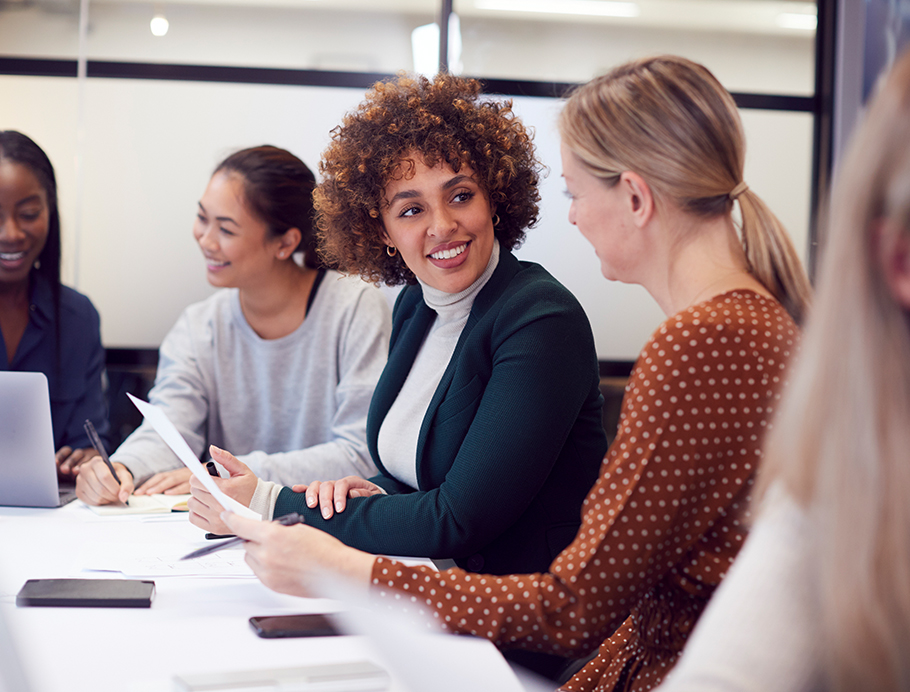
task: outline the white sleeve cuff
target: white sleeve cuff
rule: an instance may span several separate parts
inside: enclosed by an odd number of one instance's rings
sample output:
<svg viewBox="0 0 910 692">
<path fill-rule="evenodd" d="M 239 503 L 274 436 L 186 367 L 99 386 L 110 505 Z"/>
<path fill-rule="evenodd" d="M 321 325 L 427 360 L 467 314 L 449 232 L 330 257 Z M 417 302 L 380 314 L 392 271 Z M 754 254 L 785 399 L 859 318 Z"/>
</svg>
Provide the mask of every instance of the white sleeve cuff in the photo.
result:
<svg viewBox="0 0 910 692">
<path fill-rule="evenodd" d="M 278 495 L 283 486 L 277 483 L 266 481 L 258 480 L 256 489 L 249 505 L 251 510 L 260 514 L 264 520 L 271 520 L 273 516 L 275 505 L 277 501 Z"/>
</svg>

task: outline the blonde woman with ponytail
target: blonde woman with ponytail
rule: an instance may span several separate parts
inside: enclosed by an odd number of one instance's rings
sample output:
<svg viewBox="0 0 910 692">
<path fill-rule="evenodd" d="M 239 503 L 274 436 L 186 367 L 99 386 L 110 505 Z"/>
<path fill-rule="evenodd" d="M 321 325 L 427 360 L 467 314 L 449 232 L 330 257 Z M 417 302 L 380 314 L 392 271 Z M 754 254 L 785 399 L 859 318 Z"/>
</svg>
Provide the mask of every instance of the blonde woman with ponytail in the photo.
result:
<svg viewBox="0 0 910 692">
<path fill-rule="evenodd" d="M 580 88 L 570 100 L 559 122 L 564 146 L 584 171 L 610 187 L 620 182 L 624 171 L 646 183 L 659 215 L 682 213 L 667 226 L 670 252 L 684 247 L 694 251 L 702 243 L 718 242 L 718 247 L 704 256 L 691 252 L 699 265 L 713 263 L 735 283 L 745 283 L 775 297 L 799 324 L 809 303 L 810 287 L 804 270 L 782 224 L 743 180 L 745 138 L 734 99 L 704 67 L 681 58 L 667 56 L 628 63 Z M 661 258 L 661 262 L 649 262 L 647 269 L 659 278 L 673 273 L 672 258 Z M 731 212 L 735 201 L 739 203 L 741 215 L 741 242 L 737 239 Z M 661 287 L 644 284 L 668 314 L 673 314 L 660 297 Z M 675 261 L 685 272 L 692 273 L 687 261 Z M 623 276 L 606 276 L 626 281 Z M 705 275 L 699 272 L 696 283 Z"/>
<path fill-rule="evenodd" d="M 831 203 L 819 275 L 818 294 L 789 390 L 766 448 L 757 521 L 740 557 L 702 621 L 666 689 L 671 691 L 770 690 L 777 692 L 816 690 L 877 692 L 910 690 L 910 349 L 910 53 L 905 53 L 885 80 L 841 165 Z"/>
<path fill-rule="evenodd" d="M 568 218 L 595 247 L 605 278 L 644 285 L 668 316 L 644 347 L 626 389 L 618 432 L 582 507 L 582 525 L 574 540 L 542 573 L 504 576 L 478 575 L 455 569 L 439 572 L 352 550 L 308 527 L 285 528 L 226 515 L 229 528 L 246 539 L 247 560 L 266 586 L 293 594 L 306 594 L 313 574 L 329 568 L 372 588 L 377 597 L 419 605 L 452 631 L 486 637 L 502 648 L 556 654 L 574 662 L 564 670 L 565 690 L 647 690 L 657 686 L 675 662 L 688 635 L 745 539 L 752 486 L 766 429 L 777 404 L 810 294 L 807 279 L 782 227 L 743 180 L 743 132 L 733 99 L 705 68 L 684 59 L 666 56 L 626 64 L 578 89 L 568 100 L 560 119 L 563 173 L 572 202 Z M 736 203 L 742 207 L 742 238 L 732 216 Z"/>
</svg>

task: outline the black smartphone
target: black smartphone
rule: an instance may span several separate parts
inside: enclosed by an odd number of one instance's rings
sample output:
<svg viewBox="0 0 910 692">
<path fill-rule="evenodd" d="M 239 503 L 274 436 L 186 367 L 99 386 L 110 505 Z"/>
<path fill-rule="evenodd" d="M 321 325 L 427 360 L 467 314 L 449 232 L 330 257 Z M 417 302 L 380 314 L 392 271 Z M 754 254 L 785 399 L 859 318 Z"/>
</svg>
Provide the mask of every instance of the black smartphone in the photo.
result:
<svg viewBox="0 0 910 692">
<path fill-rule="evenodd" d="M 259 637 L 267 638 L 311 637 L 334 636 L 343 634 L 333 624 L 327 616 L 320 614 L 301 614 L 299 615 L 264 616 L 256 616 L 249 619 L 250 624 Z"/>
</svg>

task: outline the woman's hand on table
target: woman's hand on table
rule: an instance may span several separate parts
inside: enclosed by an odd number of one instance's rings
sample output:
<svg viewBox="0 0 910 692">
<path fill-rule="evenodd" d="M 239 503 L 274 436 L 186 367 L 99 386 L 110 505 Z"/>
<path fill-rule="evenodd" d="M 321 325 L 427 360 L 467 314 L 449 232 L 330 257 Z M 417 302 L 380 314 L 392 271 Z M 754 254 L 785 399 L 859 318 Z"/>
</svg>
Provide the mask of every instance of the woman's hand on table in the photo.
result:
<svg viewBox="0 0 910 692">
<path fill-rule="evenodd" d="M 164 472 L 156 473 L 140 485 L 135 492 L 136 495 L 149 495 L 161 493 L 170 495 L 181 494 L 185 494 L 190 492 L 190 479 L 192 475 L 191 471 L 185 467 Z"/>
<path fill-rule="evenodd" d="M 119 502 L 125 503 L 134 489 L 134 483 L 132 475 L 123 464 L 114 461 L 113 466 L 117 473 L 120 483 L 114 477 L 100 456 L 96 456 L 81 465 L 76 478 L 76 496 L 89 505 L 98 505 L 111 504 Z"/>
<path fill-rule="evenodd" d="M 263 584 L 277 592 L 306 597 L 320 596 L 320 584 L 325 578 L 340 575 L 345 577 L 356 587 L 368 588 L 375 556 L 349 547 L 327 533 L 306 525 L 283 526 L 274 522 L 261 522 L 224 511 L 220 519 L 229 532 L 245 539 L 246 561 Z"/>
<path fill-rule="evenodd" d="M 333 481 L 315 481 L 307 485 L 292 485 L 292 490 L 297 493 L 306 492 L 306 503 L 309 508 L 319 507 L 324 520 L 331 518 L 335 512 L 341 513 L 345 510 L 347 497 L 361 497 L 384 493 L 378 485 L 359 477 L 349 476 L 342 479 Z"/>
<path fill-rule="evenodd" d="M 258 483 L 258 478 L 249 468 L 230 453 L 211 444 L 210 449 L 211 457 L 228 471 L 229 478 L 212 478 L 222 492 L 245 506 L 249 507 Z M 190 512 L 189 518 L 191 523 L 198 527 L 215 534 L 227 534 L 232 533 L 222 521 L 220 516 L 224 509 L 197 477 L 191 477 L 190 482 L 190 497 L 187 504 Z"/>
<path fill-rule="evenodd" d="M 98 455 L 98 453 L 93 447 L 72 449 L 70 446 L 62 446 L 56 453 L 56 462 L 59 474 L 62 476 L 75 476 L 79 471 L 80 466 Z"/>
</svg>

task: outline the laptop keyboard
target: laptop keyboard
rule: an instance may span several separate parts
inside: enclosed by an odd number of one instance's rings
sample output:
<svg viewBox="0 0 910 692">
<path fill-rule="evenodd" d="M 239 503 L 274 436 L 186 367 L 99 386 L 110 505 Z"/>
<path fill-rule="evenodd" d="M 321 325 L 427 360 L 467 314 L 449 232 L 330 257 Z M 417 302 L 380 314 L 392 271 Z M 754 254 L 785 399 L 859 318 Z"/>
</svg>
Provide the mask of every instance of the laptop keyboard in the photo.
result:
<svg viewBox="0 0 910 692">
<path fill-rule="evenodd" d="M 58 484 L 59 506 L 62 506 L 76 499 L 75 483 L 59 481 Z"/>
</svg>

